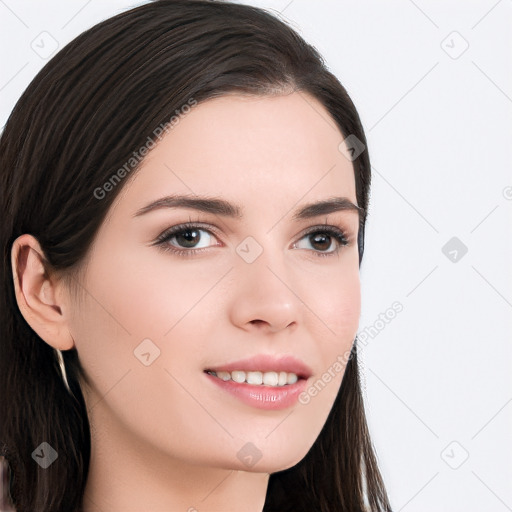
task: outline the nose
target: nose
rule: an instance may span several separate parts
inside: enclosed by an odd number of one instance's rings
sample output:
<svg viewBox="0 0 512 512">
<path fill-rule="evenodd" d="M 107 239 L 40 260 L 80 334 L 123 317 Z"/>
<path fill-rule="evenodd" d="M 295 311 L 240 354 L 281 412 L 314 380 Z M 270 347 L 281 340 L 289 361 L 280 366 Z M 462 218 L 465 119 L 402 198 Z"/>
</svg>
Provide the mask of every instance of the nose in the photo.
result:
<svg viewBox="0 0 512 512">
<path fill-rule="evenodd" d="M 259 331 L 269 333 L 276 333 L 285 329 L 294 330 L 298 325 L 301 312 L 301 303 L 285 263 L 277 257 L 270 258 L 265 250 L 254 262 L 248 263 L 240 259 L 236 264 L 233 274 L 235 292 L 230 299 L 230 316 L 233 324 L 248 331 Z"/>
</svg>

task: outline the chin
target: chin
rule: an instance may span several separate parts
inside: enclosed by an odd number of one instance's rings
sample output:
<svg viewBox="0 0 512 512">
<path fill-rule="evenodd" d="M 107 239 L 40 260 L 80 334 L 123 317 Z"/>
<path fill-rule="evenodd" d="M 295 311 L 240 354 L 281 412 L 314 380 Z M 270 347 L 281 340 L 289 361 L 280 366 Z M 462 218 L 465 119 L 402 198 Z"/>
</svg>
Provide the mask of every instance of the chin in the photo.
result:
<svg viewBox="0 0 512 512">
<path fill-rule="evenodd" d="M 271 474 L 289 469 L 293 467 L 303 460 L 308 451 L 299 453 L 295 451 L 293 453 L 283 454 L 276 454 L 274 453 L 267 456 L 263 456 L 253 467 L 239 467 L 238 469 L 250 472 L 267 473 Z"/>
</svg>

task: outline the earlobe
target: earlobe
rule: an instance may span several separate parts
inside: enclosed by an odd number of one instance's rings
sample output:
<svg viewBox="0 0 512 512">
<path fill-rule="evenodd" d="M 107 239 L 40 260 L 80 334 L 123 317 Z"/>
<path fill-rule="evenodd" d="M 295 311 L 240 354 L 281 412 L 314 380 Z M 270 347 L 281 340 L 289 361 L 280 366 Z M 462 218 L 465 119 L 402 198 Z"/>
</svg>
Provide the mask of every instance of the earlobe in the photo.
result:
<svg viewBox="0 0 512 512">
<path fill-rule="evenodd" d="M 31 235 L 23 234 L 14 241 L 11 252 L 11 260 L 16 300 L 21 313 L 29 325 L 38 335 L 42 339 L 55 349 L 68 350 L 74 347 L 74 340 L 70 334 L 65 316 L 62 311 L 67 310 L 61 302 L 59 288 L 61 284 L 55 276 L 48 272 L 47 265 L 43 252 L 37 239 Z"/>
</svg>

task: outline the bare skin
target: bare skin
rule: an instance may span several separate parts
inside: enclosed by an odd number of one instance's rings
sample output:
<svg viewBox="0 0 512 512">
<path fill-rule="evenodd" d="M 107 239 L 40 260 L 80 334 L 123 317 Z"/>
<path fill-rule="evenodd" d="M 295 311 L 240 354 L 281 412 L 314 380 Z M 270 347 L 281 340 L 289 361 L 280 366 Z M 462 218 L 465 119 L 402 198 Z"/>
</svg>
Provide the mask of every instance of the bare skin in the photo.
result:
<svg viewBox="0 0 512 512">
<path fill-rule="evenodd" d="M 293 466 L 303 458 L 321 431 L 340 385 L 344 370 L 332 370 L 335 361 L 350 350 L 357 331 L 360 313 L 360 287 L 357 244 L 358 212 L 350 208 L 296 221 L 293 213 L 308 203 L 343 197 L 357 205 L 352 163 L 337 149 L 343 137 L 322 105 L 309 95 L 296 92 L 286 95 L 258 97 L 225 96 L 194 106 L 149 154 L 138 171 L 128 180 L 97 234 L 79 278 L 85 294 L 78 302 L 61 278 L 45 273 L 42 249 L 33 237 L 25 234 L 15 241 L 12 252 L 17 301 L 27 321 L 45 342 L 60 350 L 76 349 L 93 386 L 83 386 L 92 432 L 92 456 L 83 512 L 262 511 L 269 474 Z M 254 408 L 214 385 L 204 370 L 261 354 L 278 357 L 292 355 L 310 368 L 309 386 L 330 369 L 332 379 L 307 405 L 299 402 L 278 411 Z M 177 194 L 223 199 L 241 206 L 242 217 L 232 217 L 181 207 L 157 208 L 140 215 L 135 214 L 154 200 Z M 153 242 L 169 227 L 188 222 L 200 223 L 193 240 L 197 253 L 179 255 L 171 250 L 192 251 L 177 235 L 158 246 Z M 343 230 L 347 245 L 321 229 L 324 224 Z M 260 459 L 252 466 L 238 453 L 245 445 Z M 146 365 L 135 355 L 144 339 L 145 343 Z M 240 247 L 252 254 L 261 247 L 262 253 L 249 263 Z M 316 239 L 305 231 L 315 226 Z"/>
</svg>

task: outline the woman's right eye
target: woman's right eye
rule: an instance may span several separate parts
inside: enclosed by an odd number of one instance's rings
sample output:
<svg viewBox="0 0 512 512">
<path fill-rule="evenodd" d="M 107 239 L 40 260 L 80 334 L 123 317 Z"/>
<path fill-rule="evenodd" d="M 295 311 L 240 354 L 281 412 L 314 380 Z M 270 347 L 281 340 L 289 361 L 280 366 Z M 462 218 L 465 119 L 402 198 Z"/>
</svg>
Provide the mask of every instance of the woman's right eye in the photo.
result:
<svg viewBox="0 0 512 512">
<path fill-rule="evenodd" d="M 157 239 L 155 244 L 161 246 L 163 250 L 170 251 L 182 255 L 188 255 L 193 254 L 209 247 L 219 245 L 218 243 L 210 244 L 211 240 L 215 238 L 213 234 L 208 230 L 200 226 L 193 224 L 183 224 L 172 227 L 161 234 Z"/>
</svg>

